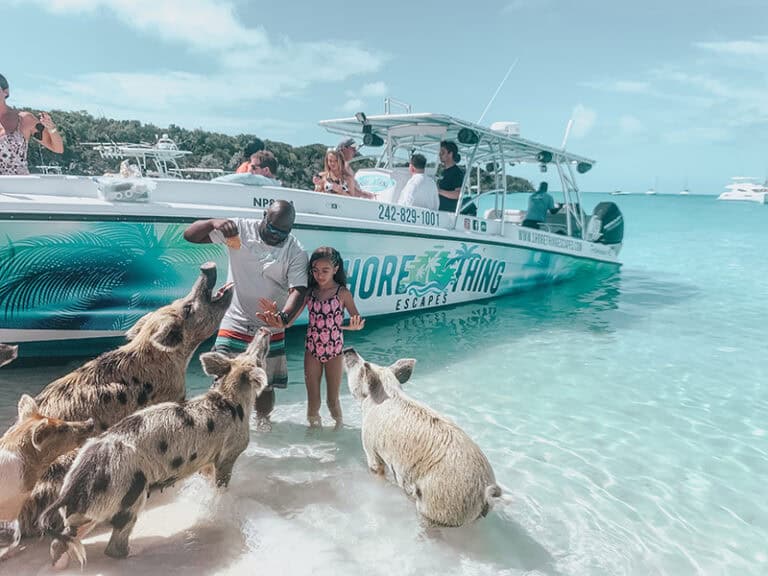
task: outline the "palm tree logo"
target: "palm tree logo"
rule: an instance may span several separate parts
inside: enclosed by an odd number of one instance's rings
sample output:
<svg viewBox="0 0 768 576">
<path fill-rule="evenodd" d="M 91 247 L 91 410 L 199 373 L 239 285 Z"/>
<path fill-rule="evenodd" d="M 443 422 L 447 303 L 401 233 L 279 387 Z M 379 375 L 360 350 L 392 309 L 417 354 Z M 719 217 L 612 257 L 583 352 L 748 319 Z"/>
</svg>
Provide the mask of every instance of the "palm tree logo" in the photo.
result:
<svg viewBox="0 0 768 576">
<path fill-rule="evenodd" d="M 441 245 L 436 245 L 433 250 L 428 250 L 408 264 L 407 275 L 403 280 L 403 284 L 398 287 L 398 293 L 406 293 L 418 296 L 422 296 L 429 293 L 443 293 L 451 284 L 456 282 L 461 269 L 461 264 L 467 260 L 482 257 L 476 251 L 480 247 L 476 245 L 469 246 L 465 243 L 461 243 L 461 247 L 455 250 L 453 255 Z"/>
<path fill-rule="evenodd" d="M 6 245 L 0 248 L 0 321 L 3 328 L 23 328 L 74 330 L 126 330 L 142 315 L 183 295 L 195 280 L 199 264 L 213 259 L 221 269 L 226 269 L 227 260 L 225 251 L 219 245 L 187 243 L 183 238 L 184 224 L 114 222 L 80 224 L 76 230 L 57 234 L 44 234 L 42 229 L 23 222 L 25 237 L 19 240 L 6 239 Z"/>
</svg>

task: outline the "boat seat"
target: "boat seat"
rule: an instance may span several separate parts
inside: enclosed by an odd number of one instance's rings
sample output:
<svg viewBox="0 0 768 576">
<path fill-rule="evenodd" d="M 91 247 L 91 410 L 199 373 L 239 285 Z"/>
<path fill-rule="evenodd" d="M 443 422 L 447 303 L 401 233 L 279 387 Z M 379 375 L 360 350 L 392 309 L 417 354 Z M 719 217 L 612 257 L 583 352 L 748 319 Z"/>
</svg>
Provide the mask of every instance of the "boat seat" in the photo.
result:
<svg viewBox="0 0 768 576">
<path fill-rule="evenodd" d="M 503 218 L 504 222 L 509 222 L 519 224 L 524 220 L 525 212 L 524 210 L 506 209 L 503 212 Z M 483 217 L 488 220 L 502 220 L 502 210 L 493 209 L 489 209 L 484 212 Z"/>
<path fill-rule="evenodd" d="M 553 233 L 566 234 L 568 229 L 566 218 L 566 214 L 564 209 L 555 214 L 547 214 L 545 221 L 539 225 L 540 229 Z M 581 227 L 577 219 L 572 215 L 570 214 L 572 235 L 575 237 L 582 237 Z M 582 212 L 584 219 L 585 225 L 588 224 L 589 217 Z M 577 210 L 581 210 L 580 206 L 576 206 Z"/>
</svg>

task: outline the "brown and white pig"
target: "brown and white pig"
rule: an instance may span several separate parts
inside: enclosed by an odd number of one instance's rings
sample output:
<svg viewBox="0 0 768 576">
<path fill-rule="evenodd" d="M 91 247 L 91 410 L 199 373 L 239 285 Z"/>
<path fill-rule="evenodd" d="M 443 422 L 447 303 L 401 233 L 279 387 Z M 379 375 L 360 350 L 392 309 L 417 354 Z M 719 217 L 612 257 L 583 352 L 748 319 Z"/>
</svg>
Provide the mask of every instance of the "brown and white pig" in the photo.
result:
<svg viewBox="0 0 768 576">
<path fill-rule="evenodd" d="M 114 350 L 106 352 L 72 372 L 47 385 L 36 398 L 41 410 L 47 415 L 69 420 L 77 420 L 93 417 L 100 432 L 139 409 L 162 402 L 183 400 L 185 396 L 185 376 L 190 358 L 199 345 L 215 332 L 232 300 L 233 295 L 232 284 L 227 284 L 214 294 L 217 275 L 215 263 L 202 264 L 200 276 L 186 296 L 143 316 L 127 333 L 129 342 Z M 25 503 L 19 520 L 22 537 L 40 535 L 39 516 L 58 495 L 65 474 L 74 459 L 74 455 L 67 455 L 57 460 Z"/>
<path fill-rule="evenodd" d="M 51 545 L 51 555 L 55 565 L 61 566 L 68 561 L 65 553 L 85 564 L 86 554 L 80 538 L 97 524 L 108 521 L 112 527 L 112 535 L 104 553 L 117 559 L 128 556 L 130 534 L 148 496 L 154 491 L 166 488 L 208 466 L 213 465 L 216 485 L 228 486 L 235 461 L 249 443 L 249 419 L 256 398 L 268 384 L 264 367 L 269 347 L 270 332 L 262 328 L 244 353 L 233 358 L 213 351 L 200 356 L 204 370 L 216 379 L 215 385 L 205 393 L 186 402 L 168 402 L 147 408 L 127 417 L 96 438 L 90 439 L 79 452 L 66 477 L 59 497 L 43 515 L 40 523 L 51 526 L 49 516 L 62 513 L 65 528 L 57 533 Z"/>
<path fill-rule="evenodd" d="M 5 344 L 0 343 L 0 367 L 1 367 L 11 362 L 17 358 L 18 352 L 18 346 Z"/>
<path fill-rule="evenodd" d="M 44 472 L 55 459 L 82 444 L 94 431 L 93 418 L 86 421 L 68 422 L 41 415 L 35 402 L 30 396 L 25 394 L 21 398 L 18 405 L 18 420 L 0 439 L 0 559 L 18 544 L 21 534 L 19 529 L 18 518 L 25 501 Z"/>
<path fill-rule="evenodd" d="M 469 523 L 487 515 L 495 500 L 501 496 L 501 489 L 496 483 L 494 473 L 488 460 L 479 447 L 456 424 L 405 394 L 400 386 L 411 377 L 415 360 L 402 358 L 387 368 L 364 360 L 355 350 L 349 348 L 343 354 L 349 389 L 355 399 L 361 401 L 362 415 L 362 441 L 369 468 L 375 473 L 383 476 L 388 468 L 397 484 L 416 502 L 417 510 L 427 525 L 455 527 Z"/>
<path fill-rule="evenodd" d="M 43 414 L 67 420 L 81 420 L 92 416 L 100 429 L 104 430 L 119 420 L 146 406 L 166 401 L 179 401 L 185 397 L 185 373 L 192 355 L 200 344 L 215 332 L 232 300 L 233 292 L 231 283 L 226 285 L 214 295 L 213 291 L 216 281 L 216 265 L 210 262 L 201 266 L 201 274 L 189 294 L 140 318 L 127 334 L 129 342 L 114 350 L 106 352 L 72 372 L 47 385 L 35 399 Z"/>
</svg>

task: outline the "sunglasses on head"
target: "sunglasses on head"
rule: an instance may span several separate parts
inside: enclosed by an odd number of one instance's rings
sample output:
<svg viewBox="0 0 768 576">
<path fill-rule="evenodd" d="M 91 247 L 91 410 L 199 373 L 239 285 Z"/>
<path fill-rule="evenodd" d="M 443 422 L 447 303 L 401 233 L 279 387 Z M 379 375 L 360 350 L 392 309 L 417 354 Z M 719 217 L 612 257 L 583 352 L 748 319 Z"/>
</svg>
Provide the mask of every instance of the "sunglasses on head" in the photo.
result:
<svg viewBox="0 0 768 576">
<path fill-rule="evenodd" d="M 268 233 L 278 238 L 287 238 L 291 232 L 276 227 L 267 220 L 266 223 L 266 229 Z"/>
</svg>

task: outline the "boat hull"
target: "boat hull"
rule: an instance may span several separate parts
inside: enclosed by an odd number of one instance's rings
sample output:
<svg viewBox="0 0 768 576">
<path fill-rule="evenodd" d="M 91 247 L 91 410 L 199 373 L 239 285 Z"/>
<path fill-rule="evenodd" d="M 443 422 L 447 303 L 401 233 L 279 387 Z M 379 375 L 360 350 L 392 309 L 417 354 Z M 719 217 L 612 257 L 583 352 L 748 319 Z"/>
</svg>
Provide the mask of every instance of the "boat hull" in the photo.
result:
<svg viewBox="0 0 768 576">
<path fill-rule="evenodd" d="M 94 184 L 86 179 L 42 180 L 0 180 L 0 342 L 20 343 L 20 355 L 70 355 L 90 352 L 94 344 L 120 338 L 142 315 L 188 293 L 202 262 L 215 261 L 222 284 L 227 271 L 226 247 L 212 244 L 193 244 L 183 240 L 183 231 L 194 220 L 209 217 L 262 217 L 263 209 L 279 198 L 290 198 L 298 210 L 294 233 L 308 252 L 323 244 L 337 248 L 345 259 L 348 281 L 361 314 L 367 317 L 403 313 L 486 299 L 565 280 L 585 269 L 616 268 L 619 248 L 489 220 L 460 217 L 433 211 L 396 208 L 384 203 L 288 189 L 157 181 L 151 202 L 129 204 L 104 201 L 92 189 Z M 215 197 L 221 204 L 202 203 Z M 52 184 L 56 184 L 56 195 L 49 195 Z"/>
<path fill-rule="evenodd" d="M 768 193 L 739 193 L 727 192 L 722 194 L 717 198 L 720 200 L 735 201 L 750 202 L 762 204 L 768 204 Z"/>
</svg>

